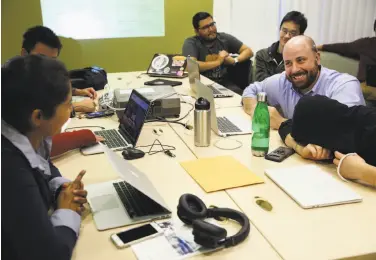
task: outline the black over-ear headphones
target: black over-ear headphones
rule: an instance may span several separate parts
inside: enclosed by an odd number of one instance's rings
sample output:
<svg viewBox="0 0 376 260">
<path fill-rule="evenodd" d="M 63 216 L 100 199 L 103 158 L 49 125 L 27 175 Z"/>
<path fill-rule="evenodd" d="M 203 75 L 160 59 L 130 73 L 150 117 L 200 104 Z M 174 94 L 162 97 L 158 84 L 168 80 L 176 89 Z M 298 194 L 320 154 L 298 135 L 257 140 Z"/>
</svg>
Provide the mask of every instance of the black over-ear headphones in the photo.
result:
<svg viewBox="0 0 376 260">
<path fill-rule="evenodd" d="M 208 248 L 215 248 L 223 246 L 226 247 L 234 246 L 245 240 L 250 231 L 250 225 L 248 217 L 244 213 L 228 208 L 207 208 L 201 199 L 194 195 L 190 194 L 183 194 L 179 200 L 179 204 L 177 208 L 177 214 L 181 221 L 188 225 L 192 225 L 193 229 L 194 240 L 196 243 Z M 220 217 L 225 217 L 234 220 L 239 223 L 242 227 L 235 235 L 228 237 L 226 229 L 204 221 L 205 218 L 217 218 Z"/>
</svg>

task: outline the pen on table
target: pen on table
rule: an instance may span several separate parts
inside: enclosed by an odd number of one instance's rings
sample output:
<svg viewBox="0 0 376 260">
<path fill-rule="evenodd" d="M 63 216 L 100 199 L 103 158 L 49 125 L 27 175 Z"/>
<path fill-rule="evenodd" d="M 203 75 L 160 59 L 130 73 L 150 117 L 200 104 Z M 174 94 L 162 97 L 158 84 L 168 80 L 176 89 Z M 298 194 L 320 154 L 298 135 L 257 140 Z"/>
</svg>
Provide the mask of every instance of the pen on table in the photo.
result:
<svg viewBox="0 0 376 260">
<path fill-rule="evenodd" d="M 185 242 L 185 241 L 181 239 L 178 237 L 177 236 L 178 243 L 179 241 L 179 246 L 182 250 L 183 252 L 187 254 L 188 253 L 192 252 L 192 251 L 189 247 Z"/>
</svg>

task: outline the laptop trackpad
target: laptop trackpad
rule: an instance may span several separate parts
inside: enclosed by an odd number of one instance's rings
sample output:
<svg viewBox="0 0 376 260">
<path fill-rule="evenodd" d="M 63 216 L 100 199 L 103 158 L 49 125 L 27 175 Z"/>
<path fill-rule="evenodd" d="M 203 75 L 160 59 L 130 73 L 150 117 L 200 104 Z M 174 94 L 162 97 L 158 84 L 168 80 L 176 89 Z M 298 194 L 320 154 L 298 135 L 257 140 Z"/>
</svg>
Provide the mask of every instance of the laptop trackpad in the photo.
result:
<svg viewBox="0 0 376 260">
<path fill-rule="evenodd" d="M 94 210 L 95 208 L 95 211 L 101 211 L 114 209 L 120 207 L 116 198 L 115 195 L 109 194 L 106 195 L 98 196 L 92 198 L 91 201 L 91 205 Z"/>
<path fill-rule="evenodd" d="M 86 190 L 88 191 L 88 199 L 95 221 L 96 226 L 98 230 L 103 230 L 107 229 L 126 225 L 133 222 L 129 217 L 120 201 L 112 184 L 115 181 L 110 181 L 108 182 L 94 184 L 86 186 Z"/>
</svg>

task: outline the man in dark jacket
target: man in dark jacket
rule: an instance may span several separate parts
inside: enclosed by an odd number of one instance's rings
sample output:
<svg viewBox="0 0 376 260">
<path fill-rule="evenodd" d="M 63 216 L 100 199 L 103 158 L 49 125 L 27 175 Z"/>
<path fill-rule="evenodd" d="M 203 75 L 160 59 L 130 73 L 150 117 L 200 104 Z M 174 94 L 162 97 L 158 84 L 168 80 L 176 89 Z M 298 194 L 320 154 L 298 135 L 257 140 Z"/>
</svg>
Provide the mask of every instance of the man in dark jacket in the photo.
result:
<svg viewBox="0 0 376 260">
<path fill-rule="evenodd" d="M 299 35 L 303 35 L 307 27 L 307 20 L 303 14 L 297 11 L 291 11 L 285 15 L 281 22 L 280 27 L 280 39 L 269 47 L 264 49 L 259 50 L 256 54 L 256 73 L 255 77 L 256 81 L 262 81 L 268 77 L 282 72 L 285 70 L 283 60 L 282 53 L 284 45 L 293 37 Z"/>
<path fill-rule="evenodd" d="M 317 46 L 318 50 L 329 52 L 337 53 L 346 57 L 355 59 L 359 60 L 359 64 L 357 76 L 358 79 L 361 83 L 363 94 L 369 105 L 376 106 L 376 86 L 372 86 L 366 83 L 366 72 L 367 66 L 376 66 L 376 37 L 365 37 L 348 43 L 344 43 L 326 44 Z M 374 25 L 374 30 L 376 34 L 376 19 Z"/>
</svg>

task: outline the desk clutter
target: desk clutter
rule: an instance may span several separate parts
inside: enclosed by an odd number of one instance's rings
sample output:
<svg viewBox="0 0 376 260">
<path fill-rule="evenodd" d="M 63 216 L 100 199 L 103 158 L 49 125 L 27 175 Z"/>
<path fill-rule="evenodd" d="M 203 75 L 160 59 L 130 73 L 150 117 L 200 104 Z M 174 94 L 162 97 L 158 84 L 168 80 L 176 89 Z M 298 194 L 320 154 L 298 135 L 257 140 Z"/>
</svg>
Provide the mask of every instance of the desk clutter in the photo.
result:
<svg viewBox="0 0 376 260">
<path fill-rule="evenodd" d="M 150 144 L 138 145 L 135 139 L 129 147 L 120 148 L 122 157 L 116 156 L 116 166 L 120 179 L 111 183 L 119 195 L 119 204 L 124 206 L 125 212 L 115 214 L 134 216 L 117 223 L 108 222 L 101 217 L 111 203 L 103 192 L 100 198 L 90 196 L 89 200 L 98 230 L 139 223 L 139 217 L 149 220 L 155 220 L 147 214 L 150 206 L 162 210 L 156 213 L 162 218 L 170 218 L 175 211 L 168 208 L 161 194 L 153 185 L 147 175 L 152 173 L 142 173 L 137 169 L 121 163 L 122 159 L 148 163 L 151 155 L 163 153 L 170 158 L 172 163 L 179 164 L 182 170 L 189 175 L 207 195 L 223 191 L 229 194 L 236 188 L 252 189 L 250 185 L 263 184 L 269 179 L 296 204 L 299 209 L 312 209 L 364 201 L 362 196 L 331 176 L 330 172 L 313 165 L 308 165 L 283 168 L 276 166 L 265 169 L 265 177 L 257 175 L 259 167 L 254 168 L 243 165 L 235 156 L 227 155 L 203 157 L 198 152 L 197 159 L 175 161 L 173 157 L 179 158 L 175 142 L 165 142 L 172 133 L 161 128 L 159 123 L 167 123 L 192 152 L 196 153 L 196 149 L 220 150 L 229 152 L 251 143 L 250 156 L 258 157 L 269 165 L 285 163 L 284 159 L 291 156 L 287 163 L 294 161 L 294 150 L 281 146 L 273 150 L 269 150 L 270 122 L 264 93 L 258 95 L 260 105 L 253 118 L 253 122 L 246 120 L 239 115 L 229 115 L 228 119 L 246 128 L 249 135 L 237 135 L 236 131 L 225 134 L 219 129 L 223 126 L 216 114 L 218 106 L 214 103 L 213 90 L 207 91 L 208 86 L 196 81 L 195 89 L 207 99 L 184 98 L 190 95 L 179 94 L 180 83 L 174 90 L 166 80 L 157 79 L 145 82 L 146 86 L 134 89 L 117 89 L 111 94 L 105 93 L 103 97 L 114 96 L 111 106 L 121 107 L 117 112 L 120 122 L 127 123 L 121 120 L 128 108 L 132 94 L 137 93 L 150 106 L 154 103 L 154 108 L 146 113 L 147 117 L 142 117 L 143 125 L 137 132 L 138 136 L 146 124 L 153 124 L 147 131 Z M 176 213 L 178 218 L 154 222 L 163 230 L 163 235 L 134 243 L 131 247 L 136 257 L 141 260 L 178 259 L 216 251 L 225 247 L 234 246 L 246 239 L 250 231 L 249 218 L 253 216 L 234 209 L 212 207 L 208 208 L 195 194 L 184 194 L 180 198 Z M 252 194 L 248 202 L 269 217 L 279 213 L 281 206 L 278 199 L 267 194 Z M 240 227 L 232 236 L 228 235 L 226 226 L 235 222 Z M 169 112 L 178 107 L 179 113 L 175 118 L 166 119 L 173 114 Z M 92 192 L 100 190 L 98 183 L 87 187 Z M 174 127 L 177 123 L 185 127 L 184 131 L 180 131 L 181 126 Z M 188 110 L 185 106 L 184 102 L 192 107 Z M 136 112 L 134 118 L 141 117 Z M 170 103 L 172 110 L 167 110 Z M 142 200 L 142 207 L 137 205 Z M 247 141 L 243 136 L 249 136 Z M 123 128 L 120 123 L 119 131 Z M 140 182 L 137 178 L 141 178 L 143 183 Z M 151 187 L 152 192 L 146 190 Z M 215 102 L 221 103 L 218 98 Z M 134 172 L 138 177 L 134 178 Z"/>
<path fill-rule="evenodd" d="M 206 248 L 195 242 L 194 239 L 191 228 L 179 220 L 166 220 L 166 221 L 155 222 L 163 231 L 163 235 L 137 243 L 131 246 L 133 252 L 138 260 L 171 260 L 182 259 L 212 252 L 219 249 Z M 216 221 L 212 219 L 213 224 Z"/>
<path fill-rule="evenodd" d="M 166 260 L 175 259 L 179 259 L 196 255 L 203 254 L 228 247 L 233 247 L 243 242 L 249 235 L 251 228 L 248 217 L 244 213 L 228 208 L 207 208 L 203 201 L 193 194 L 183 194 L 179 199 L 177 209 L 177 213 L 180 221 L 174 220 L 158 222 L 154 223 L 163 230 L 163 237 L 156 237 L 146 241 L 132 245 L 132 249 L 139 260 L 155 260 L 162 259 Z M 232 220 L 241 226 L 234 235 L 229 236 L 227 230 L 224 228 L 228 220 Z"/>
<path fill-rule="evenodd" d="M 180 105 L 180 98 L 176 91 L 170 86 L 164 85 L 159 86 L 148 86 L 137 88 L 137 92 L 138 91 L 149 101 L 151 105 L 150 109 L 148 113 L 148 118 L 167 117 L 171 117 L 175 118 L 179 117 L 181 108 Z M 133 89 L 115 89 L 114 92 L 113 106 L 119 109 L 126 108 L 128 102 Z"/>
<path fill-rule="evenodd" d="M 216 207 L 212 208 L 207 208 L 203 201 L 193 194 L 184 194 L 180 197 L 177 209 L 177 214 L 180 220 L 186 224 L 192 226 L 193 230 L 192 232 L 195 242 L 207 248 L 232 247 L 244 241 L 248 236 L 251 228 L 248 217 L 243 213 L 233 209 Z M 232 236 L 227 236 L 227 231 L 223 228 L 204 221 L 206 218 L 210 218 L 219 219 L 224 218 L 232 220 L 241 225 L 240 230 Z"/>
<path fill-rule="evenodd" d="M 346 27 L 347 10 L 334 1 L 283 1 L 222 1 L 221 15 L 204 12 L 213 8 L 213 1 L 116 0 L 109 1 L 71 1 L 62 6 L 49 1 L 28 1 L 27 14 L 37 10 L 44 23 L 57 31 L 36 24 L 23 33 L 21 53 L 3 64 L 1 73 L 2 117 L 2 199 L 1 228 L 2 240 L 1 257 L 5 259 L 60 260 L 102 259 L 179 260 L 194 256 L 198 259 L 259 259 L 263 260 L 376 259 L 376 158 L 375 154 L 376 140 L 376 37 L 369 37 L 371 25 L 351 26 L 346 35 L 366 37 L 347 43 L 324 44 L 328 37 L 333 40 L 346 34 L 334 32 L 327 22 Z M 14 32 L 31 21 L 22 6 L 26 1 L 14 0 L 4 5 L 5 53 L 12 51 Z M 376 1 L 358 1 L 350 7 L 367 19 L 347 19 L 351 24 L 376 17 Z M 230 15 L 231 31 L 253 34 L 262 26 L 262 34 L 247 41 L 217 30 L 225 15 Z M 336 49 L 341 55 L 360 59 L 348 70 L 345 60 L 339 60 L 338 67 L 327 61 L 340 58 L 323 54 Z M 320 36 L 317 43 L 305 33 L 308 23 L 304 13 L 287 9 L 309 10 L 309 35 Z M 279 40 L 264 46 L 265 40 L 275 38 L 275 28 L 279 30 Z M 265 15 L 261 2 L 278 11 Z M 193 26 L 183 43 L 189 20 Z M 192 8 L 201 10 L 192 17 Z M 79 69 L 67 71 L 75 63 Z M 93 65 L 102 62 L 106 69 Z M 128 71 L 144 66 L 143 71 Z M 254 26 L 248 26 L 254 21 L 262 21 Z"/>
</svg>

